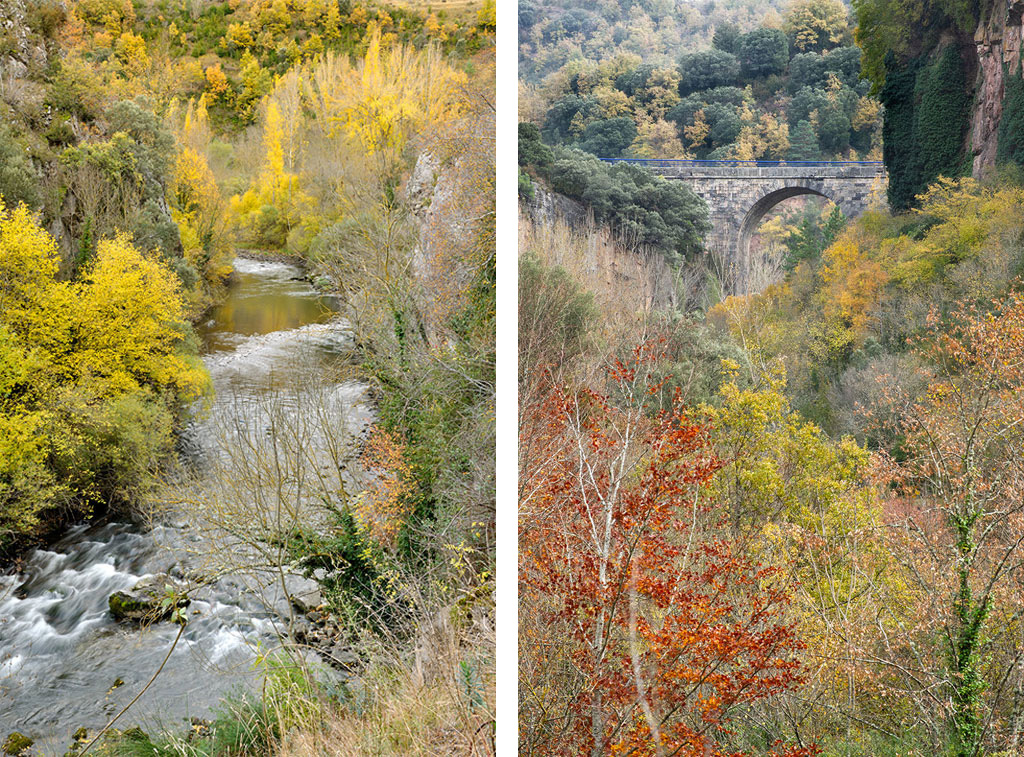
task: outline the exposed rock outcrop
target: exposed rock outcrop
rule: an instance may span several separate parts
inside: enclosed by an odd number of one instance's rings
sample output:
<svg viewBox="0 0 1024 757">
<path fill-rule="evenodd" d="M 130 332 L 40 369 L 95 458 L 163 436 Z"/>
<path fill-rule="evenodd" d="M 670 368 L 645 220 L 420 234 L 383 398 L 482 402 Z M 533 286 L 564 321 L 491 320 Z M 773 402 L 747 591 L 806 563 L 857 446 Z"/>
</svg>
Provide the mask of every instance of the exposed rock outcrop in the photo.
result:
<svg viewBox="0 0 1024 757">
<path fill-rule="evenodd" d="M 442 326 L 455 314 L 470 304 L 474 284 L 488 264 L 489 251 L 494 249 L 487 239 L 494 229 L 494 122 L 493 115 L 462 119 L 453 125 L 443 138 L 432 138 L 423 145 L 415 167 L 404 189 L 406 199 L 418 225 L 411 270 L 422 287 L 418 293 L 427 338 L 432 347 L 442 347 L 450 336 Z"/>
<path fill-rule="evenodd" d="M 970 138 L 973 157 L 973 174 L 977 177 L 996 163 L 999 126 L 1002 115 L 1006 76 L 1020 76 L 1021 49 L 1024 32 L 1024 0 L 995 0 L 987 18 L 982 18 L 975 35 L 978 63 L 978 77 L 974 109 L 972 115 Z"/>
<path fill-rule="evenodd" d="M 575 228 L 584 228 L 592 224 L 592 215 L 582 203 L 565 196 L 549 190 L 541 184 L 535 183 L 533 198 L 522 205 L 533 221 L 537 223 L 550 223 L 560 219 Z"/>
</svg>

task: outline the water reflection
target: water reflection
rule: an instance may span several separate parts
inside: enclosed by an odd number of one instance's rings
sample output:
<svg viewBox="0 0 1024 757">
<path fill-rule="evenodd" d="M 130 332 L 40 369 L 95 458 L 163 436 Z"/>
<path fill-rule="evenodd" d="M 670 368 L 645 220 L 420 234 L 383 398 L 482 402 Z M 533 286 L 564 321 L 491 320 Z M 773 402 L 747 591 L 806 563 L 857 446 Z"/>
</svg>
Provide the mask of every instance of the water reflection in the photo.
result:
<svg viewBox="0 0 1024 757">
<path fill-rule="evenodd" d="M 304 325 L 325 323 L 335 316 L 337 308 L 334 298 L 321 295 L 306 281 L 299 277 L 299 270 L 289 264 L 238 258 L 235 265 L 235 274 L 230 296 L 212 310 L 206 320 L 197 327 L 205 352 L 211 353 L 234 349 L 242 337 L 288 331 Z"/>
</svg>

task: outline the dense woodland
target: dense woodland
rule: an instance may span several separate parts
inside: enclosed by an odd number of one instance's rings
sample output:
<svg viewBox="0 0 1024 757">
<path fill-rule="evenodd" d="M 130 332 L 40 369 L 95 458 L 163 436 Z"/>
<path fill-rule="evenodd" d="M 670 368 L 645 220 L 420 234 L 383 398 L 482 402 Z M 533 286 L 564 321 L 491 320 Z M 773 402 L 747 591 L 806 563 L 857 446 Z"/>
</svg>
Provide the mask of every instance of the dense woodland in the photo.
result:
<svg viewBox="0 0 1024 757">
<path fill-rule="evenodd" d="M 284 255 L 301 262 L 320 288 L 339 296 L 360 348 L 356 360 L 376 399 L 376 422 L 356 451 L 363 489 L 325 492 L 329 527 L 251 533 L 253 544 L 286 546 L 282 558 L 320 579 L 327 607 L 359 654 L 367 693 L 356 703 L 320 690 L 304 669 L 274 668 L 262 693 L 225 703 L 223 716 L 198 736 L 176 733 L 118 736 L 116 728 L 94 749 L 109 754 L 429 753 L 438 735 L 466 755 L 486 747 L 493 728 L 494 316 L 494 3 L 390 6 L 344 0 L 189 1 L 15 0 L 0 7 L 0 550 L 11 561 L 83 518 L 149 518 L 154 496 L 176 465 L 176 436 L 209 388 L 191 324 L 224 294 L 236 253 Z M 412 675 L 410 654 L 432 628 L 445 651 Z M 439 614 L 452 616 L 441 631 L 430 625 Z"/>
<path fill-rule="evenodd" d="M 529 80 L 522 85 L 523 120 L 537 122 L 547 144 L 571 147 L 602 157 L 805 160 L 881 158 L 881 122 L 879 101 L 869 95 L 872 83 L 861 78 L 861 51 L 855 46 L 847 9 L 840 0 L 804 0 L 741 27 L 727 20 L 732 14 L 714 9 L 710 14 L 715 29 L 709 45 L 694 40 L 645 39 L 645 47 L 589 45 L 567 53 L 561 65 L 538 80 Z M 551 29 L 585 11 L 569 9 L 527 36 L 542 48 L 545 40 L 601 38 L 602 31 L 617 39 L 616 28 L 557 35 Z M 675 19 L 679 29 L 695 30 L 685 19 Z"/>
<path fill-rule="evenodd" d="M 703 249 L 707 212 L 697 197 L 630 166 L 611 167 L 591 158 L 604 114 L 583 109 L 575 131 L 555 128 L 574 75 L 609 70 L 628 52 L 630 20 L 598 5 L 564 8 L 565 18 L 593 20 L 587 30 L 550 39 L 545 70 L 526 69 L 520 137 L 520 753 L 528 754 L 1018 755 L 1024 726 L 1024 644 L 1020 614 L 1024 405 L 1021 276 L 1024 266 L 1024 186 L 1016 145 L 1019 78 L 1006 79 L 996 164 L 972 176 L 969 123 L 981 100 L 965 39 L 997 17 L 993 6 L 865 0 L 840 17 L 860 48 L 847 86 L 873 110 L 869 149 L 883 153 L 889 175 L 888 197 L 852 221 L 831 208 L 782 209 L 761 231 L 779 251 L 778 276 L 746 295 L 732 295 Z M 742 21 L 727 17 L 686 42 L 667 94 L 687 102 L 687 66 L 696 60 L 724 60 L 738 92 L 762 93 L 767 79 L 736 69 L 718 32 Z M 778 56 L 777 84 L 792 146 L 799 89 L 785 83 L 851 48 L 843 36 L 806 58 Z M 798 1 L 767 13 L 793 49 L 792 19 L 810 5 Z M 560 219 L 558 194 L 574 199 L 582 212 Z M 631 142 L 619 142 L 624 155 L 637 154 L 645 111 Z M 673 72 L 649 34 L 650 63 Z M 674 296 L 656 296 L 666 275 L 674 280 Z M 523 36 L 541 50 L 542 33 Z M 684 131 L 672 134 L 686 150 Z"/>
</svg>

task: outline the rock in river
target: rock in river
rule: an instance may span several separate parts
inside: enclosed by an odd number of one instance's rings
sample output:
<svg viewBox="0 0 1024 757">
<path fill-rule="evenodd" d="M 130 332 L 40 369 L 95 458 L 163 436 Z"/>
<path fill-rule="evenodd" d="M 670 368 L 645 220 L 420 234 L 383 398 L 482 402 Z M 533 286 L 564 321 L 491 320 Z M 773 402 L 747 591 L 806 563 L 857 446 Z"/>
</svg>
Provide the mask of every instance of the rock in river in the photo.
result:
<svg viewBox="0 0 1024 757">
<path fill-rule="evenodd" d="M 33 740 L 18 732 L 11 732 L 7 737 L 3 744 L 2 749 L 3 755 L 21 755 L 27 751 L 33 744 Z"/>
<path fill-rule="evenodd" d="M 109 609 L 115 620 L 136 622 L 164 620 L 169 617 L 175 607 L 187 607 L 191 602 L 185 594 L 186 586 L 165 574 L 158 574 L 141 580 L 129 591 L 118 591 L 111 594 L 108 600 Z M 175 597 L 175 603 L 165 602 L 169 597 Z"/>
</svg>

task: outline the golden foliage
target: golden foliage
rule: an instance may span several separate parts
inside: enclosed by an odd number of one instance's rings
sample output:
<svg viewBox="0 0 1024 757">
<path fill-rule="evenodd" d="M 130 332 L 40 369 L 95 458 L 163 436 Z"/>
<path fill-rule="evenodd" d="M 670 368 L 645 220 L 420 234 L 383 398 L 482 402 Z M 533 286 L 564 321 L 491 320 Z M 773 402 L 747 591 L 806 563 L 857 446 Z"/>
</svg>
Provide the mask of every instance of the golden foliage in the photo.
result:
<svg viewBox="0 0 1024 757">
<path fill-rule="evenodd" d="M 839 0 L 795 0 L 786 12 L 784 27 L 793 38 L 796 49 L 800 51 L 819 50 L 840 44 L 849 33 L 847 6 Z"/>
<path fill-rule="evenodd" d="M 138 76 L 150 66 L 150 60 L 145 41 L 141 36 L 135 34 L 130 31 L 126 31 L 118 39 L 115 46 L 115 53 L 129 75 Z"/>
<path fill-rule="evenodd" d="M 740 160 L 754 160 L 764 158 L 782 158 L 790 146 L 788 122 L 776 119 L 773 115 L 764 113 L 756 115 L 748 108 L 743 108 L 740 113 L 747 117 L 736 141 L 731 148 L 734 158 Z"/>
<path fill-rule="evenodd" d="M 319 80 L 330 89 L 322 90 L 323 101 L 329 109 L 329 120 L 360 143 L 367 155 L 380 157 L 386 172 L 393 169 L 412 134 L 460 115 L 464 111 L 459 91 L 467 82 L 467 76 L 446 64 L 436 46 L 418 50 L 406 45 L 386 46 L 382 41 L 379 28 L 375 26 L 371 31 L 366 55 L 353 67 L 328 55 L 327 65 L 336 72 L 332 80 Z"/>
<path fill-rule="evenodd" d="M 225 96 L 229 88 L 228 81 L 226 76 L 218 64 L 205 69 L 204 74 L 208 89 L 215 98 L 219 98 Z"/>
<path fill-rule="evenodd" d="M 687 159 L 692 157 L 686 150 L 678 136 L 678 132 L 675 125 L 662 119 L 656 120 L 644 119 L 639 125 L 636 137 L 630 149 L 633 154 L 639 157 L 648 158 Z"/>
<path fill-rule="evenodd" d="M 890 277 L 880 262 L 866 255 L 851 232 L 844 234 L 826 250 L 823 256 L 824 266 L 822 270 L 824 313 L 826 319 L 842 323 L 854 343 L 862 341 L 867 329 L 869 312 Z"/>
<path fill-rule="evenodd" d="M 29 209 L 23 204 L 8 212 L 0 197 L 0 313 L 5 321 L 11 324 L 19 324 L 47 306 L 49 290 L 57 273 L 59 256 L 56 243 L 52 237 L 39 226 Z"/>
<path fill-rule="evenodd" d="M 13 535 L 33 533 L 44 510 L 100 497 L 129 501 L 138 494 L 151 465 L 170 445 L 171 408 L 191 401 L 207 388 L 207 378 L 200 362 L 184 354 L 184 306 L 176 275 L 162 263 L 139 252 L 126 237 L 100 241 L 95 257 L 79 281 L 58 280 L 57 245 L 23 205 L 8 211 L 0 201 L 0 547 Z"/>
<path fill-rule="evenodd" d="M 315 229 L 316 220 L 311 215 L 313 200 L 304 192 L 298 175 L 286 169 L 283 141 L 286 133 L 278 102 L 272 98 L 267 106 L 263 137 L 265 159 L 259 175 L 251 188 L 242 195 L 232 197 L 230 203 L 231 216 L 249 242 L 266 247 L 284 247 L 292 230 L 300 226 Z"/>
<path fill-rule="evenodd" d="M 705 114 L 703 109 L 699 109 L 694 115 L 694 120 L 693 124 L 684 127 L 684 135 L 690 142 L 690 149 L 694 150 L 703 145 L 710 132 L 710 127 L 706 120 Z"/>
<path fill-rule="evenodd" d="M 149 385 L 171 389 L 186 400 L 196 399 L 206 388 L 206 377 L 201 367 L 191 363 L 178 354 L 184 335 L 182 328 L 184 308 L 177 277 L 162 264 L 143 255 L 124 236 L 99 242 L 95 260 L 80 283 L 73 285 L 73 294 L 79 305 L 73 327 L 77 336 L 75 348 L 65 356 L 75 375 L 101 377 L 114 392 L 127 392 Z"/>
</svg>

